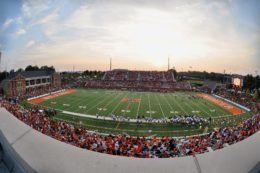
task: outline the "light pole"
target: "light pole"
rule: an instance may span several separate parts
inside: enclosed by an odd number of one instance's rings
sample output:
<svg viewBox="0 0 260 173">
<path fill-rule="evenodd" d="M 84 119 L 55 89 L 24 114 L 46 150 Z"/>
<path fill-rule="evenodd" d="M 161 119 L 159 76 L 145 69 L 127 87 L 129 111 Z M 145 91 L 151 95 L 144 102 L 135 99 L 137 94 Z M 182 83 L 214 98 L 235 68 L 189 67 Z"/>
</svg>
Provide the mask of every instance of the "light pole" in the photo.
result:
<svg viewBox="0 0 260 173">
<path fill-rule="evenodd" d="M 255 75 L 256 73 L 255 80 L 255 89 L 257 89 L 257 80 L 258 72 L 259 71 L 255 70 Z"/>
</svg>

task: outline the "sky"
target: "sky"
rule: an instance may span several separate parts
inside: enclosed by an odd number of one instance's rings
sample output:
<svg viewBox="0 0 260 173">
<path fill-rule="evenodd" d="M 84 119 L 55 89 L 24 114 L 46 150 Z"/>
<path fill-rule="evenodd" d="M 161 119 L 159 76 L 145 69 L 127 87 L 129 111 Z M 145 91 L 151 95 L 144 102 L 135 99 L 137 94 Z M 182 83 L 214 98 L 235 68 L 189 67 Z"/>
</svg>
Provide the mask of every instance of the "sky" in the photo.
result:
<svg viewBox="0 0 260 173">
<path fill-rule="evenodd" d="M 112 58 L 112 65 L 113 69 L 150 70 L 167 70 L 169 57 L 171 66 L 178 71 L 196 70 L 214 72 L 242 74 L 260 74 L 260 0 L 108 0 L 0 0 L 0 49 L 2 56 L 0 70 L 6 70 L 23 68 L 30 64 L 39 66 L 46 65 L 53 65 L 58 71 L 71 70 L 74 66 L 76 70 L 109 70 L 109 59 Z"/>
</svg>

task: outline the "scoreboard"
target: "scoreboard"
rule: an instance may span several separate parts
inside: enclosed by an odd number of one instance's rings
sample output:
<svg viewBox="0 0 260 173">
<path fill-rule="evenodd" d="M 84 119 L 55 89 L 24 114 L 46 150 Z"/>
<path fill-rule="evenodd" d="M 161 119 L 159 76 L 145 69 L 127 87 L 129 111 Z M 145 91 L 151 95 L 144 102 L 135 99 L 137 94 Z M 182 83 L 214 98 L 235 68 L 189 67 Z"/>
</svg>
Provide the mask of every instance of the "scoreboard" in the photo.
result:
<svg viewBox="0 0 260 173">
<path fill-rule="evenodd" d="M 233 88 L 239 89 L 243 87 L 243 78 L 242 77 L 234 76 L 232 78 L 232 82 Z"/>
</svg>

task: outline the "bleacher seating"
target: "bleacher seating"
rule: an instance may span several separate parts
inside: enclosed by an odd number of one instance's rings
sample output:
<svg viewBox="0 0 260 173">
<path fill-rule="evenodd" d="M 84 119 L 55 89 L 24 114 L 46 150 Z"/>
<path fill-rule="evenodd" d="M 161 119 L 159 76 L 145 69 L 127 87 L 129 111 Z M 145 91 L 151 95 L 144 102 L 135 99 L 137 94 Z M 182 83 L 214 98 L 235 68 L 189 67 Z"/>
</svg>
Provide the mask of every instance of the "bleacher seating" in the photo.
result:
<svg viewBox="0 0 260 173">
<path fill-rule="evenodd" d="M 172 71 L 134 71 L 124 70 L 116 69 L 118 70 L 107 71 L 102 79 L 103 80 L 88 80 L 85 85 L 85 87 L 90 88 L 100 88 L 121 89 L 125 89 L 141 91 L 163 91 L 186 90 L 190 90 L 191 88 L 189 83 L 185 82 L 176 82 Z"/>
</svg>

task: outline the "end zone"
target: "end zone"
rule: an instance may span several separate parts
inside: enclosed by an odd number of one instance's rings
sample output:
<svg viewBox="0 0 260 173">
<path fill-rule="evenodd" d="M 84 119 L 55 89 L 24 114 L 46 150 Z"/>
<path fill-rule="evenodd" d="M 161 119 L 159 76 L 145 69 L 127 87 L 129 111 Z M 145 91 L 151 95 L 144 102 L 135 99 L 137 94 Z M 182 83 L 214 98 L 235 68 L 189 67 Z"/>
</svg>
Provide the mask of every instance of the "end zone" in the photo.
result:
<svg viewBox="0 0 260 173">
<path fill-rule="evenodd" d="M 29 99 L 29 103 L 34 104 L 38 104 L 50 99 L 51 99 L 61 96 L 76 92 L 78 91 L 75 89 L 70 89 L 68 90 L 63 91 L 56 93 L 52 94 L 38 98 L 37 98 L 30 100 Z"/>
<path fill-rule="evenodd" d="M 239 115 L 245 112 L 243 110 L 232 105 L 222 100 L 216 98 L 210 95 L 202 93 L 198 93 L 200 94 L 197 94 L 197 96 L 201 97 L 221 107 L 227 110 L 234 115 Z"/>
</svg>

